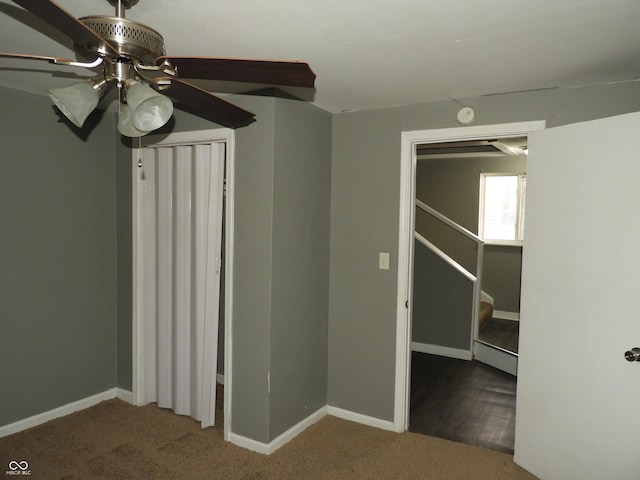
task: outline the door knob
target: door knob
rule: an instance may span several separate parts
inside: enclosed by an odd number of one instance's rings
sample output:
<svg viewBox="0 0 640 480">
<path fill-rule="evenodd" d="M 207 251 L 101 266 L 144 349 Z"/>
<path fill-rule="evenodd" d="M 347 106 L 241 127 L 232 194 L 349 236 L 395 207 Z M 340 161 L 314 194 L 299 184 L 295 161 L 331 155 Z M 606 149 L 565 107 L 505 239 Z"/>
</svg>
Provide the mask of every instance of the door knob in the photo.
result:
<svg viewBox="0 0 640 480">
<path fill-rule="evenodd" d="M 625 359 L 630 362 L 639 361 L 640 361 L 640 347 L 635 347 L 630 350 L 625 352 Z"/>
</svg>

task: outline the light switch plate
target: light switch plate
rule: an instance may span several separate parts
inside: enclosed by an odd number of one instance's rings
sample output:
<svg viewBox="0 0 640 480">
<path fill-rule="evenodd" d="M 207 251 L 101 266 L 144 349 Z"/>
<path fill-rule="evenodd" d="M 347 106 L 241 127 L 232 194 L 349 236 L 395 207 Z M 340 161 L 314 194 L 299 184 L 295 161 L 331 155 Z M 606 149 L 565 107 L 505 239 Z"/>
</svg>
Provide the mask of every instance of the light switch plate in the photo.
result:
<svg viewBox="0 0 640 480">
<path fill-rule="evenodd" d="M 379 269 L 384 270 L 389 270 L 390 258 L 390 254 L 387 252 L 380 252 L 379 255 Z"/>
</svg>

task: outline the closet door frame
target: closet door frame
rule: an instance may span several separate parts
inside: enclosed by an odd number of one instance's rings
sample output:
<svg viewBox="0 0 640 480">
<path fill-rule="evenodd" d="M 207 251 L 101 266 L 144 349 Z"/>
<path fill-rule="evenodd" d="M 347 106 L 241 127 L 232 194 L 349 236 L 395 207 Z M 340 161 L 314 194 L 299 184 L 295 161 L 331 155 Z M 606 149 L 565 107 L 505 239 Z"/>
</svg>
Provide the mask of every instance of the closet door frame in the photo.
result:
<svg viewBox="0 0 640 480">
<path fill-rule="evenodd" d="M 144 190 L 141 174 L 144 170 L 140 166 L 142 149 L 146 147 L 176 145 L 191 145 L 200 143 L 225 142 L 225 191 L 224 214 L 225 228 L 224 257 L 225 307 L 223 320 L 225 328 L 224 349 L 224 438 L 228 440 L 231 432 L 232 414 L 231 410 L 232 374 L 232 338 L 233 310 L 234 208 L 235 136 L 233 130 L 224 128 L 218 129 L 174 133 L 167 135 L 144 136 L 136 147 L 136 139 L 132 151 L 132 257 L 133 288 L 132 299 L 132 379 L 133 404 L 137 406 L 145 405 L 145 383 L 146 345 L 144 333 L 144 295 L 143 262 L 144 261 L 143 226 Z"/>
</svg>

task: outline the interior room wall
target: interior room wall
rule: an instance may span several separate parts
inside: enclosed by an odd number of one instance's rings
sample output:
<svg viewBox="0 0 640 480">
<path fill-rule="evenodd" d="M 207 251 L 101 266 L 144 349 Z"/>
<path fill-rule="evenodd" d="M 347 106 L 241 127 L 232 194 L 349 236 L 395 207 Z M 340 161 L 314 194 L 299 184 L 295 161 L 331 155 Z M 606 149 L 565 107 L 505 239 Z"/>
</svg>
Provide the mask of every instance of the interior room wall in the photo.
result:
<svg viewBox="0 0 640 480">
<path fill-rule="evenodd" d="M 275 106 L 273 100 L 266 97 L 240 97 L 231 101 L 256 114 L 260 121 L 235 131 L 235 155 L 236 159 L 235 180 L 235 256 L 233 288 L 235 292 L 233 308 L 234 313 L 233 378 L 232 410 L 233 414 L 231 429 L 235 433 L 260 442 L 269 441 L 269 409 L 268 386 L 269 362 L 268 335 L 271 287 L 270 289 L 272 234 L 273 162 L 274 140 L 273 131 Z M 169 123 L 154 134 L 161 135 L 173 132 L 208 130 L 222 127 L 175 108 L 174 114 Z M 131 165 L 131 141 L 120 137 L 118 141 L 124 147 L 118 150 L 118 161 Z M 126 313 L 120 320 L 125 343 L 131 342 L 131 320 Z M 131 236 L 131 220 L 123 216 L 119 229 Z M 120 188 L 120 192 L 130 192 L 131 176 L 122 175 L 121 180 L 129 185 Z M 119 364 L 131 366 L 128 352 L 122 350 Z M 131 374 L 123 372 L 123 378 Z"/>
<path fill-rule="evenodd" d="M 329 319 L 329 372 L 328 395 L 330 405 L 386 421 L 393 421 L 394 408 L 397 302 L 406 300 L 397 298 L 397 269 L 400 196 L 400 156 L 401 132 L 409 131 L 460 127 L 455 117 L 462 104 L 475 108 L 475 126 L 538 120 L 546 120 L 548 127 L 640 110 L 640 83 L 634 83 L 525 92 L 368 111 L 342 113 L 334 115 L 331 199 L 331 253 Z M 378 270 L 378 255 L 380 251 L 390 252 L 390 271 Z"/>
<path fill-rule="evenodd" d="M 117 250 L 117 318 L 116 322 L 117 332 L 117 373 L 116 384 L 118 388 L 131 392 L 133 383 L 132 374 L 133 352 L 132 338 L 133 290 L 132 265 L 133 258 L 132 253 L 132 164 L 131 151 L 128 145 L 131 141 L 124 142 L 122 137 L 115 131 L 115 166 L 116 228 Z M 118 118 L 114 118 L 114 124 Z"/>
<path fill-rule="evenodd" d="M 522 267 L 522 247 L 516 246 L 485 245 L 484 254 L 484 263 L 482 283 L 484 291 L 494 299 L 494 310 L 514 314 L 520 314 L 520 302 Z"/>
<path fill-rule="evenodd" d="M 122 152 L 113 145 L 117 134 L 112 121 L 98 122 L 84 141 L 56 117 L 47 99 L 0 88 L 4 114 L 0 120 L 4 151 L 0 174 L 1 218 L 6 233 L 0 236 L 2 259 L 0 336 L 7 340 L 0 351 L 0 371 L 3 382 L 3 401 L 0 405 L 0 424 L 5 424 L 128 383 L 130 319 L 118 315 L 128 308 L 124 283 L 117 287 L 118 277 L 127 275 L 126 253 L 118 260 L 117 241 L 127 238 L 127 216 L 117 218 L 116 181 L 127 177 L 112 160 L 121 160 Z M 313 315 L 301 322 L 319 334 L 313 345 L 318 357 L 306 364 L 316 374 L 327 361 L 327 374 L 308 389 L 319 397 L 325 380 L 329 405 L 384 420 L 393 421 L 395 380 L 398 230 L 400 197 L 400 133 L 406 131 L 456 127 L 457 100 L 337 115 L 329 119 L 325 112 L 308 113 L 320 123 L 331 122 L 331 135 L 321 143 L 331 146 L 329 191 L 313 197 L 320 206 L 330 194 L 327 352 L 323 355 L 321 326 Z M 269 367 L 299 361 L 300 346 L 272 356 L 271 327 L 272 306 L 282 313 L 276 326 L 281 332 L 290 327 L 293 335 L 278 345 L 312 341 L 305 332 L 295 335 L 298 309 L 285 312 L 284 288 L 271 290 L 274 260 L 278 261 L 277 270 L 286 272 L 288 259 L 278 249 L 293 244 L 299 232 L 286 232 L 280 212 L 274 213 L 274 205 L 300 197 L 298 192 L 275 193 L 277 169 L 291 160 L 275 158 L 278 147 L 276 137 L 276 100 L 269 97 L 233 96 L 232 101 L 258 114 L 258 122 L 236 132 L 236 215 L 234 280 L 233 431 L 258 441 L 267 442 L 288 423 L 280 418 L 270 426 L 272 412 L 269 403 Z M 548 127 L 640 110 L 640 83 L 623 84 L 496 95 L 464 100 L 476 110 L 476 125 L 545 120 Z M 170 128 L 180 131 L 210 129 L 212 124 L 179 113 Z M 322 308 L 322 287 L 303 283 L 298 291 L 308 296 L 309 307 Z M 390 270 L 378 270 L 378 253 L 390 252 Z M 118 185 L 119 206 L 126 209 L 128 186 Z M 291 275 L 280 280 L 282 287 L 301 270 L 292 265 Z M 316 268 L 327 260 L 323 254 L 309 262 Z M 300 372 L 284 372 L 281 378 L 296 379 Z M 321 242 L 309 248 L 306 255 L 316 254 Z M 295 410 L 288 420 L 293 422 L 301 410 Z M 309 177 L 301 177 L 302 184 L 308 185 Z M 328 274 L 321 268 L 318 279 Z"/>
<path fill-rule="evenodd" d="M 501 156 L 497 157 L 475 157 L 448 159 L 426 159 L 417 161 L 416 182 L 416 197 L 425 203 L 472 232 L 478 234 L 479 202 L 480 189 L 479 184 L 481 173 L 504 173 L 521 174 L 526 173 L 526 156 Z M 522 247 L 485 245 L 483 267 L 482 290 L 492 296 L 495 302 L 494 309 L 512 312 L 519 312 Z M 466 242 L 460 247 L 447 236 L 440 234 L 440 230 L 431 228 L 425 217 L 431 216 L 416 214 L 416 230 L 474 273 L 476 268 L 476 243 Z"/>
<path fill-rule="evenodd" d="M 478 232 L 479 182 L 481 173 L 511 173 L 518 174 L 526 172 L 526 156 L 501 157 L 477 157 L 446 159 L 426 159 L 417 161 L 416 182 L 416 197 L 434 208 L 457 223 L 477 234 Z"/>
<path fill-rule="evenodd" d="M 270 386 L 270 441 L 275 438 L 325 405 L 327 397 L 327 359 L 329 264 L 329 227 L 331 164 L 331 115 L 307 103 L 275 98 L 275 140 L 273 182 L 274 186 L 273 215 L 272 292 L 270 338 Z"/>
<path fill-rule="evenodd" d="M 331 115 L 307 103 L 273 96 L 233 95 L 230 101 L 256 114 L 258 121 L 235 132 L 234 279 L 232 374 L 232 432 L 248 439 L 267 443 L 327 403 L 327 340 L 331 142 Z M 170 124 L 160 132 L 202 130 L 216 128 L 214 124 L 177 110 Z M 131 165 L 131 151 L 126 148 L 118 152 L 125 164 Z M 121 320 L 123 332 L 131 332 L 130 321 L 126 315 Z M 122 232 L 131 228 L 129 219 L 123 216 Z M 127 351 L 122 351 L 120 359 L 125 364 L 130 361 Z"/>
<path fill-rule="evenodd" d="M 434 345 L 459 350 L 469 350 L 471 343 L 471 330 L 472 314 L 473 282 L 455 270 L 437 255 L 416 240 L 414 247 L 414 266 L 411 341 L 421 344 Z"/>
<path fill-rule="evenodd" d="M 114 125 L 109 116 L 91 116 L 86 130 L 80 131 L 60 118 L 47 98 L 0 88 L 0 101 L 3 111 L 0 121 L 0 135 L 3 151 L 0 167 L 0 266 L 0 336 L 2 343 L 0 350 L 0 425 L 5 425 L 114 388 L 116 379 L 116 219 L 114 146 Z"/>
</svg>

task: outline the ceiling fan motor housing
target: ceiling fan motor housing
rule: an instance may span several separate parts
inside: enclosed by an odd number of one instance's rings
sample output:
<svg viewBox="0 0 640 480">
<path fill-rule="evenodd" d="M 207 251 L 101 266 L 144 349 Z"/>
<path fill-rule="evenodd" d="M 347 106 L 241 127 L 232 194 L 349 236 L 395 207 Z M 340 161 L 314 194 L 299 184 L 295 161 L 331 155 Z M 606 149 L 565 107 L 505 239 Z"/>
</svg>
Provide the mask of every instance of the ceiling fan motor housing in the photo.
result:
<svg viewBox="0 0 640 480">
<path fill-rule="evenodd" d="M 163 37 L 155 30 L 145 25 L 135 21 L 118 17 L 104 16 L 89 16 L 78 19 L 105 40 L 113 47 L 117 49 L 119 56 L 138 59 L 143 64 L 154 65 L 157 58 L 166 54 Z M 98 43 L 94 45 L 89 45 L 88 49 L 104 55 L 108 55 L 107 45 Z"/>
</svg>

